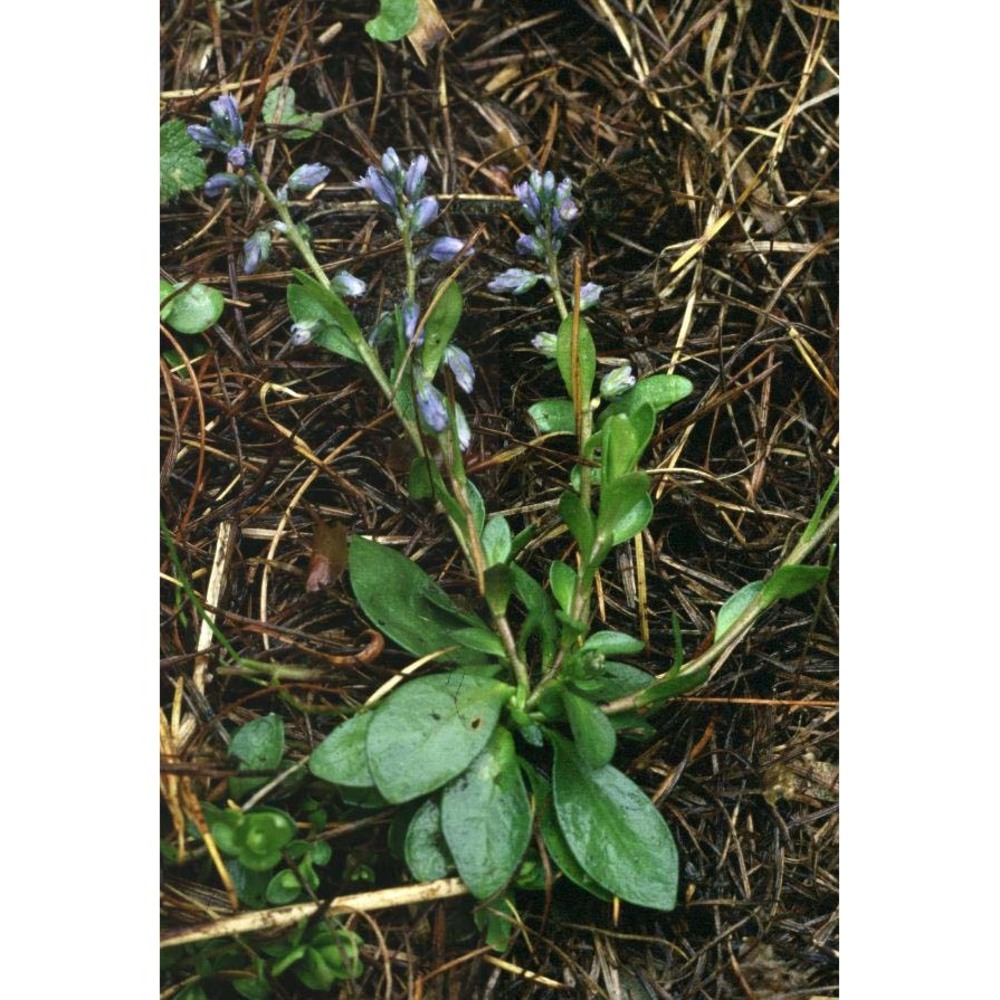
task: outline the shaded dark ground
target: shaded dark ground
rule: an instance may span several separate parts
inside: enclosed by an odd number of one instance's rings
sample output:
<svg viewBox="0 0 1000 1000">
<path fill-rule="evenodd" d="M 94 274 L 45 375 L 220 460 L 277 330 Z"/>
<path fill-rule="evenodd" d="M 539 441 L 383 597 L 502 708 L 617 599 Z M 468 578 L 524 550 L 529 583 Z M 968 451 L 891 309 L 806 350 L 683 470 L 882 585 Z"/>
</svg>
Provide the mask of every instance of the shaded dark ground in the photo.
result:
<svg viewBox="0 0 1000 1000">
<path fill-rule="evenodd" d="M 391 226 L 350 206 L 362 196 L 350 185 L 386 146 L 431 157 L 429 189 L 458 195 L 436 230 L 466 237 L 484 220 L 474 195 L 504 198 L 529 164 L 575 178 L 586 210 L 571 242 L 589 279 L 608 287 L 591 324 L 601 356 L 627 358 L 642 372 L 675 370 L 694 381 L 695 394 L 667 413 L 646 460 L 661 478 L 644 549 L 652 671 L 671 658 L 670 614 L 679 614 L 688 656 L 712 629 L 712 615 L 731 592 L 766 573 L 809 516 L 837 464 L 837 9 L 775 2 L 615 3 L 439 3 L 453 39 L 420 62 L 409 45 L 375 46 L 362 30 L 374 3 L 226 5 L 214 26 L 200 2 L 161 5 L 163 116 L 200 120 L 221 76 L 244 85 L 238 95 L 249 112 L 283 10 L 292 10 L 270 69 L 271 87 L 288 71 L 301 109 L 324 114 L 323 132 L 304 142 L 255 140 L 280 180 L 291 163 L 321 161 L 333 167 L 326 189 L 300 211 L 313 228 L 320 261 L 371 282 L 361 310 L 369 319 L 396 286 Z M 624 907 L 616 929 L 606 907 L 560 887 L 546 916 L 541 898 L 523 897 L 527 931 L 505 959 L 571 987 L 560 990 L 531 983 L 484 960 L 463 900 L 373 914 L 392 956 L 390 985 L 369 924 L 353 924 L 370 945 L 363 980 L 343 986 L 342 996 L 780 998 L 836 995 L 838 953 L 837 702 L 837 573 L 826 587 L 773 610 L 705 688 L 659 712 L 655 742 L 620 752 L 618 763 L 655 798 L 676 835 L 682 859 L 682 901 L 671 915 Z M 261 218 L 254 204 L 217 205 L 187 194 L 163 211 L 162 272 L 173 280 L 195 278 L 220 288 L 231 304 L 205 340 L 209 350 L 163 382 L 162 509 L 186 570 L 203 596 L 220 536 L 232 532 L 217 606 L 219 625 L 240 654 L 327 669 L 322 680 L 271 687 L 212 670 L 214 646 L 200 647 L 191 608 L 163 585 L 163 670 L 165 715 L 183 676 L 191 721 L 182 753 L 200 798 L 224 795 L 225 748 L 209 718 L 234 726 L 272 710 L 285 719 L 293 756 L 303 757 L 330 728 L 322 708 L 357 704 L 408 660 L 390 649 L 369 665 L 336 668 L 323 655 L 351 652 L 366 625 L 343 581 L 319 597 L 303 590 L 313 514 L 345 520 L 354 530 L 401 537 L 451 592 L 468 591 L 464 568 L 450 561 L 444 522 L 406 498 L 393 477 L 393 431 L 374 386 L 348 362 L 310 348 L 273 360 L 289 338 L 284 289 L 297 262 L 283 245 L 259 275 L 239 275 L 239 249 Z M 487 280 L 515 262 L 503 201 L 464 279 L 467 309 L 458 336 L 481 370 L 473 404 L 474 462 L 531 437 L 523 410 L 557 388 L 524 346 L 535 332 L 554 327 L 554 310 L 539 293 L 512 302 L 485 291 Z M 557 450 L 482 469 L 475 477 L 491 511 L 522 507 L 539 518 L 565 480 L 566 456 Z M 403 872 L 385 857 L 383 823 L 334 838 L 334 848 L 375 863 L 378 885 L 398 884 Z M 625 588 L 631 571 L 624 563 L 602 574 L 609 625 L 636 631 L 640 610 Z M 164 876 L 164 926 L 205 918 L 183 901 L 194 871 L 167 867 Z M 708 231 L 704 246 L 676 271 L 670 269 Z M 343 29 L 321 47 L 320 35 L 339 21 Z"/>
</svg>

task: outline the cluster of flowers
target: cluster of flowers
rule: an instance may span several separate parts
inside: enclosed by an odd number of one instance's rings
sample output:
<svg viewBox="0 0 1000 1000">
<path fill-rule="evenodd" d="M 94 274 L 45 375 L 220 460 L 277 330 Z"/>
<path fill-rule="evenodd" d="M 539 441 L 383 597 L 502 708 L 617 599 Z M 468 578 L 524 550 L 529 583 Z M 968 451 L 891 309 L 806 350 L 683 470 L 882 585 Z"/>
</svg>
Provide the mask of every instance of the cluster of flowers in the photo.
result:
<svg viewBox="0 0 1000 1000">
<path fill-rule="evenodd" d="M 395 149 L 390 146 L 381 158 L 381 170 L 374 166 L 369 167 L 364 177 L 355 182 L 355 186 L 365 189 L 377 202 L 391 213 L 400 232 L 408 238 L 418 235 L 435 220 L 439 212 L 438 200 L 432 196 L 422 196 L 428 164 L 427 155 L 419 154 L 405 169 Z M 434 240 L 420 252 L 424 258 L 440 262 L 449 262 L 464 250 L 464 241 L 445 235 Z"/>
<path fill-rule="evenodd" d="M 222 152 L 232 167 L 245 172 L 239 173 L 217 173 L 208 179 L 203 189 L 206 196 L 215 198 L 228 190 L 234 192 L 244 188 L 255 189 L 257 184 L 253 171 L 253 149 L 243 141 L 245 128 L 236 100 L 227 94 L 209 103 L 210 117 L 208 126 L 191 125 L 187 129 L 188 135 L 204 148 Z M 275 221 L 255 232 L 244 244 L 244 274 L 254 273 L 259 265 L 270 256 L 273 232 L 285 232 L 285 224 L 279 221 Z M 318 162 L 298 167 L 275 195 L 280 201 L 287 202 L 289 195 L 307 193 L 325 180 L 331 170 Z"/>
<path fill-rule="evenodd" d="M 517 240 L 516 249 L 520 255 L 533 257 L 551 266 L 561 248 L 563 240 L 580 214 L 579 207 L 572 197 L 572 181 L 567 177 L 557 184 L 553 173 L 533 170 L 527 181 L 513 187 L 524 215 L 534 228 L 533 233 L 522 234 Z M 493 292 L 520 295 L 529 291 L 540 281 L 551 285 L 552 281 L 550 274 L 512 267 L 497 277 L 486 286 Z M 587 310 L 597 303 L 603 287 L 589 282 L 581 287 L 581 309 Z"/>
<path fill-rule="evenodd" d="M 405 167 L 394 148 L 389 147 L 381 158 L 381 170 L 372 165 L 355 184 L 366 191 L 383 207 L 391 213 L 398 229 L 408 241 L 424 231 L 438 217 L 439 205 L 435 196 L 423 196 L 428 158 L 420 153 Z M 407 295 L 399 309 L 399 321 L 407 344 L 412 346 L 414 353 L 412 368 L 415 386 L 415 400 L 422 419 L 431 430 L 440 433 L 450 426 L 448 404 L 444 395 L 426 377 L 419 357 L 424 339 L 418 304 Z M 450 342 L 444 351 L 443 362 L 451 371 L 459 387 L 468 394 L 473 390 L 475 375 L 469 354 Z M 460 254 L 471 252 L 459 238 L 444 236 L 432 240 L 415 258 L 416 266 L 424 259 L 447 263 Z M 471 440 L 471 433 L 462 409 L 456 404 L 454 408 L 456 429 L 461 449 L 466 451 Z M 391 335 L 394 322 L 378 323 L 370 337 L 375 344 Z"/>
</svg>

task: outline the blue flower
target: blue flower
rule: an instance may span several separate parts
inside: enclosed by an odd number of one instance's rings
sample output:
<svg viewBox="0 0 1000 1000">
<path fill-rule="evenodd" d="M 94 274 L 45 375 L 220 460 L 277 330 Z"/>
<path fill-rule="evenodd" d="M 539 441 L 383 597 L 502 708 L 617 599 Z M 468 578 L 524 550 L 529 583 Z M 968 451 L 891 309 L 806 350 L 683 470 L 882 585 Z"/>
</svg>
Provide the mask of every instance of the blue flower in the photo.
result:
<svg viewBox="0 0 1000 1000">
<path fill-rule="evenodd" d="M 188 135 L 204 148 L 212 149 L 223 152 L 227 152 L 230 146 L 221 140 L 212 129 L 205 126 L 195 125 L 189 125 L 186 130 Z"/>
<path fill-rule="evenodd" d="M 592 282 L 588 282 L 580 288 L 580 309 L 584 311 L 596 305 L 604 288 L 601 286 Z"/>
<path fill-rule="evenodd" d="M 537 193 L 528 182 L 523 182 L 514 186 L 513 190 L 520 203 L 525 214 L 532 223 L 538 223 L 541 218 L 541 204 Z"/>
<path fill-rule="evenodd" d="M 244 244 L 243 253 L 244 257 L 243 274 L 253 274 L 261 263 L 267 260 L 270 255 L 272 243 L 269 229 L 265 229 L 256 231 Z"/>
<path fill-rule="evenodd" d="M 233 145 L 239 143 L 243 136 L 244 126 L 236 100 L 228 93 L 209 103 L 211 113 L 210 118 L 211 128 L 219 138 Z"/>
<path fill-rule="evenodd" d="M 443 357 L 444 362 L 451 370 L 459 386 L 467 393 L 471 393 L 474 383 L 475 375 L 470 356 L 463 350 L 454 345 L 450 344 L 446 347 Z"/>
<path fill-rule="evenodd" d="M 460 450 L 463 452 L 467 451 L 471 443 L 471 431 L 469 425 L 462 409 L 456 403 L 455 410 L 455 416 L 456 428 Z"/>
<path fill-rule="evenodd" d="M 234 174 L 224 173 L 220 173 L 214 175 L 207 180 L 203 189 L 205 196 L 210 198 L 219 196 L 225 191 L 239 188 L 242 184 L 242 178 Z"/>
<path fill-rule="evenodd" d="M 253 157 L 251 149 L 243 143 L 239 143 L 228 150 L 227 155 L 227 159 L 230 164 L 237 168 L 244 168 L 252 162 Z"/>
<path fill-rule="evenodd" d="M 438 201 L 432 195 L 422 199 L 413 207 L 410 222 L 410 230 L 412 234 L 419 233 L 436 218 L 439 211 Z"/>
<path fill-rule="evenodd" d="M 414 158 L 406 172 L 403 188 L 408 199 L 418 199 L 423 189 L 425 176 L 428 164 L 428 159 L 425 155 L 421 154 Z"/>
<path fill-rule="evenodd" d="M 636 381 L 630 365 L 623 365 L 604 375 L 600 384 L 600 395 L 607 400 L 620 395 L 635 385 Z"/>
<path fill-rule="evenodd" d="M 464 242 L 460 239 L 448 236 L 436 238 L 424 251 L 428 258 L 438 262 L 448 262 L 454 259 L 464 247 Z M 471 255 L 474 250 L 470 247 L 465 250 L 465 256 Z"/>
<path fill-rule="evenodd" d="M 313 163 L 298 167 L 287 180 L 287 188 L 294 193 L 302 193 L 310 191 L 319 184 L 323 182 L 330 173 L 330 168 L 320 163 Z"/>
<path fill-rule="evenodd" d="M 375 167 L 370 166 L 364 177 L 354 184 L 366 190 L 381 204 L 395 213 L 398 209 L 398 201 L 396 191 L 385 175 Z"/>
<path fill-rule="evenodd" d="M 522 255 L 535 257 L 544 260 L 546 255 L 546 251 L 543 241 L 537 236 L 529 234 L 522 234 L 518 239 L 515 246 L 517 252 Z"/>
<path fill-rule="evenodd" d="M 530 290 L 540 280 L 542 276 L 533 272 L 518 268 L 511 268 L 494 278 L 487 286 L 490 291 L 501 293 L 509 292 L 515 295 L 523 294 Z"/>
<path fill-rule="evenodd" d="M 331 281 L 332 288 L 340 294 L 345 297 L 355 298 L 364 295 L 366 289 L 366 285 L 364 281 L 352 275 L 348 271 L 341 270 L 335 274 Z"/>
<path fill-rule="evenodd" d="M 408 298 L 403 304 L 401 311 L 404 334 L 407 342 L 413 340 L 419 316 L 419 308 L 416 302 Z M 417 346 L 421 345 L 423 341 L 423 334 L 421 330 L 421 334 L 417 340 Z"/>
<path fill-rule="evenodd" d="M 394 148 L 389 147 L 383 155 L 381 161 L 384 174 L 394 185 L 402 181 L 404 173 L 401 162 Z"/>
<path fill-rule="evenodd" d="M 431 383 L 424 382 L 417 388 L 417 405 L 422 418 L 431 429 L 439 433 L 445 430 L 448 426 L 448 417 L 445 400 L 441 393 Z"/>
<path fill-rule="evenodd" d="M 548 357 L 554 358 L 556 355 L 557 335 L 552 333 L 545 333 L 544 332 L 536 335 L 531 342 L 532 346 L 540 353 Z"/>
<path fill-rule="evenodd" d="M 293 346 L 298 347 L 303 346 L 311 341 L 315 331 L 319 324 L 318 320 L 296 322 L 292 327 L 290 341 Z"/>
</svg>

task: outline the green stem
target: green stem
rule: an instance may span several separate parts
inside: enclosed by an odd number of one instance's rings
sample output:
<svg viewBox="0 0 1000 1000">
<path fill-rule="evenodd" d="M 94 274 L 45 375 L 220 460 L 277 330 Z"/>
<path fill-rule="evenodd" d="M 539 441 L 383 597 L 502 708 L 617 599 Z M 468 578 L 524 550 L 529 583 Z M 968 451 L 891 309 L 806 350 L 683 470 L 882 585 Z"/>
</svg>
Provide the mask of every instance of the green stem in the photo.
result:
<svg viewBox="0 0 1000 1000">
<path fill-rule="evenodd" d="M 659 696 L 659 691 L 679 678 L 689 676 L 724 658 L 738 645 L 753 626 L 757 619 L 770 604 L 766 604 L 758 594 L 727 629 L 721 639 L 700 655 L 689 661 L 677 670 L 672 669 L 657 676 L 651 684 L 639 691 L 601 706 L 606 715 L 639 709 L 649 711 L 671 695 Z M 785 559 L 780 562 L 775 571 L 785 566 L 799 565 L 823 543 L 833 531 L 839 519 L 839 505 L 820 522 L 813 533 L 806 533 Z"/>
</svg>

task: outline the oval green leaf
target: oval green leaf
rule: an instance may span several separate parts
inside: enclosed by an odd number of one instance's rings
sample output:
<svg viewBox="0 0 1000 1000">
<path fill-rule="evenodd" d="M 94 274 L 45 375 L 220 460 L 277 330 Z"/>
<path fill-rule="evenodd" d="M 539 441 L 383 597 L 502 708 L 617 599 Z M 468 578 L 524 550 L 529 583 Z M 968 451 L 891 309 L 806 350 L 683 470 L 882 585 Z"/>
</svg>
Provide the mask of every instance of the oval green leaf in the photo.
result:
<svg viewBox="0 0 1000 1000">
<path fill-rule="evenodd" d="M 645 473 L 635 472 L 617 479 L 601 489 L 597 522 L 598 543 L 601 550 L 628 540 L 645 528 L 652 516 L 653 506 L 649 494 L 649 478 Z"/>
<path fill-rule="evenodd" d="M 313 333 L 313 342 L 332 352 L 354 361 L 361 361 L 360 355 L 329 311 L 314 298 L 302 285 L 290 284 L 286 291 L 286 299 L 291 318 L 297 323 L 316 323 Z"/>
<path fill-rule="evenodd" d="M 676 905 L 678 877 L 678 857 L 674 840 L 663 818 L 640 788 L 610 764 L 592 771 L 584 765 L 572 745 L 556 736 L 553 775 L 553 798 L 560 828 L 574 856 L 586 873 L 603 887 L 625 901 L 662 910 L 671 910 Z"/>
<path fill-rule="evenodd" d="M 761 591 L 764 585 L 762 581 L 755 581 L 743 587 L 724 602 L 718 611 L 714 636 L 714 641 L 718 641 L 734 622 L 756 598 Z"/>
<path fill-rule="evenodd" d="M 588 637 L 583 646 L 583 650 L 592 650 L 607 655 L 630 655 L 640 653 L 644 650 L 645 646 L 641 640 L 620 632 L 610 631 L 599 631 Z"/>
<path fill-rule="evenodd" d="M 195 283 L 174 297 L 169 304 L 166 321 L 177 332 L 185 334 L 199 334 L 217 322 L 224 308 L 224 298 L 219 291 L 199 283 Z M 173 286 L 171 292 L 184 287 L 184 283 L 178 283 Z M 164 296 L 161 282 L 161 301 Z"/>
<path fill-rule="evenodd" d="M 440 298 L 424 324 L 424 341 L 420 354 L 424 375 L 429 382 L 433 379 L 439 367 L 445 351 L 452 337 L 460 319 L 463 307 L 463 298 L 459 286 L 453 280 L 445 288 Z"/>
<path fill-rule="evenodd" d="M 312 774 L 321 779 L 340 786 L 359 788 L 374 788 L 374 781 L 368 763 L 366 744 L 369 726 L 374 716 L 370 711 L 356 716 L 338 726 L 315 748 L 309 758 L 308 766 Z"/>
<path fill-rule="evenodd" d="M 411 680 L 392 693 L 376 712 L 370 726 L 366 743 L 369 766 L 378 790 L 391 803 L 404 802 L 437 789 L 465 770 L 486 744 L 497 724 L 501 707 L 515 690 L 502 682 L 456 672 Z"/>
<path fill-rule="evenodd" d="M 570 400 L 575 402 L 574 381 L 579 384 L 579 404 L 583 407 L 589 406 L 596 369 L 596 352 L 594 342 L 587 323 L 581 318 L 579 319 L 576 372 L 573 368 L 573 348 L 572 344 L 573 316 L 569 314 L 561 323 L 557 333 L 556 350 L 556 361 Z"/>
<path fill-rule="evenodd" d="M 564 688 L 561 693 L 580 759 L 588 768 L 595 769 L 609 764 L 614 754 L 616 739 L 614 727 L 609 719 L 598 706 Z"/>
<path fill-rule="evenodd" d="M 613 415 L 620 413 L 634 413 L 644 404 L 651 406 L 655 413 L 659 413 L 689 395 L 693 390 L 693 384 L 685 377 L 673 374 L 656 374 L 641 380 L 604 410 L 599 421 L 601 424 Z"/>
<path fill-rule="evenodd" d="M 441 804 L 441 824 L 445 839 L 461 878 L 474 896 L 483 900 L 500 891 L 514 876 L 530 839 L 531 809 L 515 754 L 513 738 L 505 727 L 497 727 L 487 745 L 466 770 L 444 789 Z"/>
<path fill-rule="evenodd" d="M 537 433 L 542 434 L 554 433 L 575 434 L 575 419 L 573 405 L 571 399 L 543 399 L 533 404 L 528 408 L 527 413 L 535 426 Z"/>
<path fill-rule="evenodd" d="M 457 869 L 450 854 L 441 829 L 441 810 L 436 800 L 428 799 L 417 809 L 407 828 L 404 843 L 404 857 L 412 875 L 419 881 L 432 881 L 446 877 Z"/>
<path fill-rule="evenodd" d="M 452 633 L 456 627 L 475 626 L 487 631 L 487 626 L 475 616 L 459 610 L 444 591 L 414 562 L 392 549 L 360 536 L 353 536 L 349 550 L 349 568 L 351 587 L 363 611 L 373 624 L 409 652 L 420 655 L 456 645 Z M 443 660 L 462 663 L 482 662 L 482 656 L 460 649 L 443 656 Z"/>
</svg>

